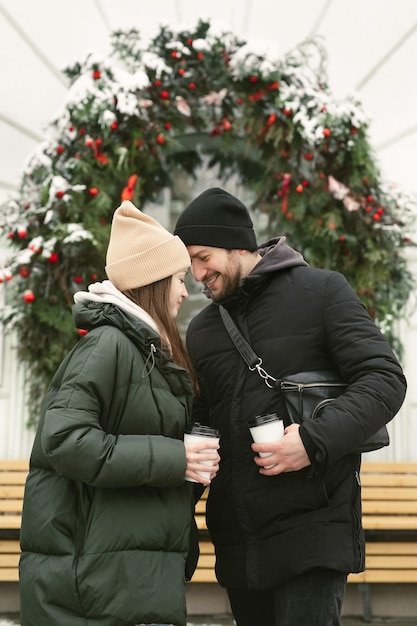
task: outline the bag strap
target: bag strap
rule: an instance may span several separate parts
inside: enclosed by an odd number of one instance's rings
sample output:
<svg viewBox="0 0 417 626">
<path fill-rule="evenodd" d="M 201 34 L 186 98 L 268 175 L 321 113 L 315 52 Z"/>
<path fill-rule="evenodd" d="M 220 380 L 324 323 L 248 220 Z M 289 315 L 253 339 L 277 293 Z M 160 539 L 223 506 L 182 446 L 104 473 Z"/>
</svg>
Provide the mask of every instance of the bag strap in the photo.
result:
<svg viewBox="0 0 417 626">
<path fill-rule="evenodd" d="M 277 380 L 267 372 L 262 366 L 262 358 L 256 354 L 246 339 L 242 334 L 234 322 L 228 311 L 221 305 L 219 305 L 219 309 L 221 317 L 226 329 L 230 336 L 235 346 L 246 363 L 250 371 L 256 371 L 268 387 L 274 389 L 276 388 Z"/>
</svg>

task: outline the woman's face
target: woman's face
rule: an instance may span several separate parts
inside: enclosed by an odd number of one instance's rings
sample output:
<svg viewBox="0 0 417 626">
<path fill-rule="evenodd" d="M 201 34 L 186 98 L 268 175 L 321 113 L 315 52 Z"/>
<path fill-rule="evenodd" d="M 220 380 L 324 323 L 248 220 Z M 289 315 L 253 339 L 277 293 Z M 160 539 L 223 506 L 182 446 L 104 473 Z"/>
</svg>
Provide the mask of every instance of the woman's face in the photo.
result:
<svg viewBox="0 0 417 626">
<path fill-rule="evenodd" d="M 188 270 L 184 269 L 172 275 L 171 283 L 170 286 L 168 302 L 169 312 L 173 319 L 175 319 L 181 306 L 183 299 L 187 297 L 188 293 L 185 284 L 185 277 Z"/>
</svg>

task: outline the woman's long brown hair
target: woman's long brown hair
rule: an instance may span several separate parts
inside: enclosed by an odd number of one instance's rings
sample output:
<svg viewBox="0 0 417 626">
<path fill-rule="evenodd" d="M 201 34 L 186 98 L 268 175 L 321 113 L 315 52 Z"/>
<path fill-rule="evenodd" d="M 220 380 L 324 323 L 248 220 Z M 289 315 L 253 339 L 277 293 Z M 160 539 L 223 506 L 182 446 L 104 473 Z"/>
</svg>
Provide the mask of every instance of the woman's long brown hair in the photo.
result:
<svg viewBox="0 0 417 626">
<path fill-rule="evenodd" d="M 162 341 L 166 348 L 170 351 L 173 361 L 178 365 L 189 371 L 192 381 L 195 395 L 198 391 L 198 387 L 197 378 L 192 363 L 180 334 L 176 321 L 169 314 L 168 306 L 170 289 L 172 277 L 170 276 L 161 280 L 142 287 L 128 290 L 123 292 L 128 298 L 137 304 L 147 312 L 154 320 L 160 332 Z"/>
</svg>

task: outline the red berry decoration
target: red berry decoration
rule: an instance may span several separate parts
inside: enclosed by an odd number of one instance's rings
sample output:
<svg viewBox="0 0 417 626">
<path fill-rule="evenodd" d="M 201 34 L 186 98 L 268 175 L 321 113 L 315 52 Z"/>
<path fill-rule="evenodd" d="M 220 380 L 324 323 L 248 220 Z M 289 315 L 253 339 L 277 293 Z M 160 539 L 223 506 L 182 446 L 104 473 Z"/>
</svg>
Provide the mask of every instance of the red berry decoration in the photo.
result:
<svg viewBox="0 0 417 626">
<path fill-rule="evenodd" d="M 88 331 L 84 329 L 79 328 L 78 330 L 77 328 L 78 333 L 80 336 L 84 336 L 86 335 Z"/>
<path fill-rule="evenodd" d="M 59 199 L 62 198 L 65 194 L 65 192 L 61 190 L 60 190 L 56 192 L 55 197 Z"/>
<path fill-rule="evenodd" d="M 185 69 L 183 68 L 179 68 L 178 70 L 178 74 L 182 76 L 185 74 Z"/>
<path fill-rule="evenodd" d="M 162 90 L 160 93 L 161 98 L 164 99 L 168 99 L 169 97 L 169 92 L 166 90 Z"/>
<path fill-rule="evenodd" d="M 296 190 L 297 193 L 302 193 L 304 189 L 302 184 L 298 184 L 300 185 L 297 185 L 295 190 Z"/>
<path fill-rule="evenodd" d="M 118 126 L 118 123 L 117 122 L 113 122 L 111 125 L 111 130 L 117 130 Z"/>
<path fill-rule="evenodd" d="M 164 127 L 166 130 L 170 130 L 171 128 L 171 124 L 169 122 L 165 122 L 167 123 L 164 123 Z"/>
<path fill-rule="evenodd" d="M 331 136 L 331 130 L 328 128 L 324 128 L 323 133 L 323 135 L 327 138 Z"/>
<path fill-rule="evenodd" d="M 311 161 L 312 161 L 313 157 L 314 156 L 310 153 L 307 153 L 304 158 L 306 159 L 304 160 Z"/>
<path fill-rule="evenodd" d="M 197 59 L 201 61 L 201 59 L 202 61 L 204 57 L 204 53 L 202 52 L 198 52 L 197 55 Z"/>
<path fill-rule="evenodd" d="M 256 76 L 251 76 L 249 79 L 249 80 L 251 83 L 255 83 L 258 82 L 259 78 Z"/>
<path fill-rule="evenodd" d="M 27 230 L 22 228 L 18 230 L 18 237 L 21 239 L 25 239 L 27 236 Z"/>
<path fill-rule="evenodd" d="M 101 73 L 99 69 L 95 69 L 92 75 L 94 80 L 99 80 L 101 77 Z"/>
<path fill-rule="evenodd" d="M 156 142 L 160 145 L 164 145 L 166 141 L 164 135 L 161 133 L 159 133 L 156 138 Z"/>
<path fill-rule="evenodd" d="M 60 145 L 58 145 L 57 149 L 57 153 L 60 154 L 62 154 L 65 150 L 64 146 Z"/>
<path fill-rule="evenodd" d="M 82 276 L 77 275 L 77 276 L 74 277 L 74 282 L 78 284 L 81 284 L 83 281 Z"/>
<path fill-rule="evenodd" d="M 52 252 L 48 259 L 48 262 L 52 264 L 57 263 L 58 259 L 58 254 L 56 252 Z"/>
<path fill-rule="evenodd" d="M 23 268 L 23 267 L 19 269 L 19 273 L 21 277 L 26 278 L 28 277 L 30 272 L 29 271 L 27 268 Z"/>
<path fill-rule="evenodd" d="M 34 293 L 30 290 L 26 290 L 23 295 L 23 298 L 24 302 L 29 303 L 29 304 L 34 302 L 35 298 L 35 297 Z"/>
<path fill-rule="evenodd" d="M 188 87 L 189 87 L 190 90 L 194 90 L 196 87 L 195 83 L 189 83 Z"/>
<path fill-rule="evenodd" d="M 93 187 L 89 189 L 89 192 L 90 196 L 95 197 L 99 192 L 99 190 L 97 188 Z"/>
</svg>

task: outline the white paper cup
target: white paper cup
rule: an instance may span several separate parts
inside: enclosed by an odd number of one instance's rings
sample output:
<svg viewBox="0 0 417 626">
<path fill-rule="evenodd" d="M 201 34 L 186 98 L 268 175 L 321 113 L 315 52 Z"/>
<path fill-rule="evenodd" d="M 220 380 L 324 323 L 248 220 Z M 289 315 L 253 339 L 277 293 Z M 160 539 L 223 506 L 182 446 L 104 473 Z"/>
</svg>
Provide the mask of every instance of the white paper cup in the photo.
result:
<svg viewBox="0 0 417 626">
<path fill-rule="evenodd" d="M 191 429 L 191 431 L 184 434 L 184 443 L 187 444 L 200 442 L 202 438 L 207 440 L 207 441 L 219 443 L 219 434 L 218 430 L 199 424 L 194 424 Z M 210 472 L 197 472 L 197 474 L 206 479 L 210 479 Z M 212 466 L 213 462 L 209 460 L 202 460 L 201 463 L 208 466 Z M 197 482 L 199 481 L 186 476 L 185 480 L 192 482 Z M 201 453 L 213 451 L 213 449 L 203 449 L 199 451 Z"/>
<path fill-rule="evenodd" d="M 249 421 L 249 429 L 255 443 L 266 443 L 279 441 L 284 435 L 284 426 L 282 418 L 281 418 L 274 413 L 259 415 Z M 259 456 L 264 457 L 270 456 L 272 452 L 258 452 Z M 265 466 L 265 470 L 274 466 Z"/>
</svg>

